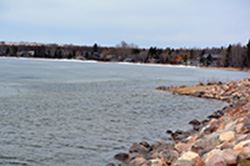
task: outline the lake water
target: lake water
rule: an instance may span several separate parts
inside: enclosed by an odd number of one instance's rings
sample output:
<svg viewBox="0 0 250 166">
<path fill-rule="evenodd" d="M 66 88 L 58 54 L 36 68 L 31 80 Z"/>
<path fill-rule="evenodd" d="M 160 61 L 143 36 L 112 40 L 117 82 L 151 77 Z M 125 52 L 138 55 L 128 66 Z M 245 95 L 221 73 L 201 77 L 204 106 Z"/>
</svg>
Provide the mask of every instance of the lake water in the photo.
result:
<svg viewBox="0 0 250 166">
<path fill-rule="evenodd" d="M 102 63 L 55 61 L 7 58 L 0 58 L 0 165 L 25 165 L 66 166 L 70 165 L 83 166 L 99 166 L 106 165 L 116 153 L 126 151 L 132 143 L 144 140 L 152 143 L 161 140 L 167 140 L 166 129 L 189 129 L 187 123 L 194 118 L 202 119 L 216 110 L 225 106 L 223 102 L 169 94 L 155 90 L 156 87 L 163 85 L 188 85 L 195 84 L 201 81 L 216 80 L 226 81 L 249 77 L 249 73 L 195 68 L 173 67 L 146 65 L 141 65 Z"/>
</svg>

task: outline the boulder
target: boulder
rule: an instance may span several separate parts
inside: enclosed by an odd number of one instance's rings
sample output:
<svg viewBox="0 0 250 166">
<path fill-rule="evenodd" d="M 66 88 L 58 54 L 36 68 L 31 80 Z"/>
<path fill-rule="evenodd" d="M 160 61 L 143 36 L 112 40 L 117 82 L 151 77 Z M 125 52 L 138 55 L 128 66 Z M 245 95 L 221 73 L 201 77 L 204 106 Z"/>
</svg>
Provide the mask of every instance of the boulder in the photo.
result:
<svg viewBox="0 0 250 166">
<path fill-rule="evenodd" d="M 113 163 L 109 163 L 105 166 L 117 166 Z"/>
<path fill-rule="evenodd" d="M 250 140 L 244 140 L 246 141 L 241 141 L 241 142 L 234 146 L 234 150 L 236 151 L 240 151 L 246 146 L 250 146 Z"/>
<path fill-rule="evenodd" d="M 186 152 L 183 154 L 181 156 L 177 161 L 176 164 L 179 166 L 192 164 L 191 165 L 199 166 L 202 165 L 203 162 L 200 157 L 199 154 L 196 153 L 191 151 L 187 151 L 189 152 Z"/>
<path fill-rule="evenodd" d="M 220 121 L 216 119 L 212 119 L 207 126 L 202 129 L 202 132 L 206 134 L 209 134 L 217 130 L 220 126 Z"/>
<path fill-rule="evenodd" d="M 226 149 L 228 150 L 223 150 L 222 155 L 228 166 L 229 165 L 235 165 L 237 162 L 237 154 L 231 149 Z"/>
<path fill-rule="evenodd" d="M 147 166 L 147 160 L 146 160 L 142 157 L 135 157 L 134 159 L 130 160 L 129 164 L 127 165 L 132 166 Z"/>
<path fill-rule="evenodd" d="M 178 152 L 182 152 L 187 151 L 190 149 L 191 145 L 187 143 L 184 143 L 180 142 L 176 144 L 175 143 L 175 148 Z"/>
<path fill-rule="evenodd" d="M 179 155 L 177 151 L 173 150 L 166 150 L 161 152 L 160 151 L 159 157 L 164 161 L 169 164 L 173 163 L 174 162 L 178 159 Z"/>
<path fill-rule="evenodd" d="M 167 166 L 169 165 L 160 159 L 153 159 L 149 161 L 147 165 L 148 166 Z"/>
<path fill-rule="evenodd" d="M 133 145 L 129 148 L 129 152 L 132 153 L 146 154 L 147 153 L 151 150 L 151 146 L 149 149 L 149 147 L 145 147 L 145 145 L 136 143 L 132 144 Z"/>
<path fill-rule="evenodd" d="M 226 131 L 234 131 L 235 130 L 236 122 L 234 121 L 227 123 L 224 129 Z"/>
<path fill-rule="evenodd" d="M 238 133 L 245 134 L 250 133 L 250 122 L 244 122 L 246 123 L 241 123 L 237 124 L 236 128 L 236 132 Z"/>
<path fill-rule="evenodd" d="M 220 134 L 219 138 L 221 142 L 229 142 L 233 140 L 234 140 L 235 136 L 235 132 L 233 131 L 226 131 L 228 132 L 224 132 Z"/>
<path fill-rule="evenodd" d="M 218 148 L 222 150 L 227 149 L 232 149 L 234 146 L 234 142 L 223 142 L 223 143 L 217 146 L 216 148 Z"/>
<path fill-rule="evenodd" d="M 219 143 L 217 134 L 216 133 L 212 135 L 209 136 L 211 137 L 203 138 L 199 139 L 196 143 L 195 142 L 191 148 L 192 151 L 196 152 L 200 155 L 202 156 L 204 154 L 210 151 L 216 147 Z"/>
<path fill-rule="evenodd" d="M 185 160 L 192 161 L 197 158 L 199 158 L 199 154 L 196 153 L 191 151 L 187 151 L 189 152 L 185 152 L 184 155 L 183 153 L 179 159 L 180 160 Z"/>
<path fill-rule="evenodd" d="M 191 161 L 181 160 L 177 160 L 177 162 L 173 165 L 176 166 L 193 166 L 193 163 Z"/>
<path fill-rule="evenodd" d="M 250 159 L 250 147 L 245 147 L 242 149 L 241 150 L 239 153 L 239 159 L 243 160 L 244 159 Z"/>
<path fill-rule="evenodd" d="M 223 157 L 219 154 L 214 154 L 205 160 L 205 165 L 208 166 L 227 166 L 227 163 Z"/>
<path fill-rule="evenodd" d="M 125 153 L 119 153 L 115 155 L 114 158 L 114 159 L 124 162 L 128 161 L 130 157 L 129 154 Z"/>
</svg>

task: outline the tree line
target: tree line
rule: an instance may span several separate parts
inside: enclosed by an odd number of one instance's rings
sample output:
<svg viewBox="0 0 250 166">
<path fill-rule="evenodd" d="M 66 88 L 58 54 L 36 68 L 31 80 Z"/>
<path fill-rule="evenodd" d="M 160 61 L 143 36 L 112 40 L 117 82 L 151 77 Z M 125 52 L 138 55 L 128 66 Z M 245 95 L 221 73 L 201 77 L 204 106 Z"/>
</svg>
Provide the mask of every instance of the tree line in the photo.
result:
<svg viewBox="0 0 250 166">
<path fill-rule="evenodd" d="M 227 47 L 213 48 L 191 48 L 193 49 L 181 48 L 177 49 L 171 48 L 159 48 L 155 47 L 145 48 L 140 48 L 134 44 L 129 44 L 124 41 L 118 44 L 114 47 L 103 47 L 96 44 L 92 46 L 61 45 L 53 44 L 35 44 L 23 43 L 13 44 L 2 42 L 0 42 L 0 56 L 26 57 L 41 58 L 73 59 L 90 60 L 104 61 L 121 62 L 149 63 L 172 64 L 178 64 L 200 66 L 230 67 L 239 67 L 241 68 L 250 67 L 250 39 L 247 45 L 243 46 L 240 44 L 231 44 Z"/>
</svg>

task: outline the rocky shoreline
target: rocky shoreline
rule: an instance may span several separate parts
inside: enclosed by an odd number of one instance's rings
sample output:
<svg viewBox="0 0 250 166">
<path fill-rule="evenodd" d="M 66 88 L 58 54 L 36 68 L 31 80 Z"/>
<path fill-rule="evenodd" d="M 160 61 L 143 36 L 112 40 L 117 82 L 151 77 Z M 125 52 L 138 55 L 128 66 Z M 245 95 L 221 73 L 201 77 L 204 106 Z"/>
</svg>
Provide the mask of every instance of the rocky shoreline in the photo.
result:
<svg viewBox="0 0 250 166">
<path fill-rule="evenodd" d="M 115 161 L 116 160 L 120 162 L 118 164 L 110 163 L 106 166 L 190 166 L 250 166 L 250 79 L 244 79 L 237 81 L 233 81 L 226 83 L 217 82 L 205 84 L 201 84 L 189 87 L 184 86 L 178 87 L 158 87 L 157 90 L 167 91 L 175 94 L 186 95 L 205 98 L 216 99 L 228 102 L 230 104 L 221 110 L 215 112 L 202 121 L 201 121 L 195 119 L 190 122 L 194 129 L 187 131 L 183 131 L 179 130 L 175 131 L 167 130 L 166 133 L 170 135 L 173 143 L 159 142 L 152 145 L 146 142 L 135 143 L 130 147 L 128 153 L 120 153 L 114 156 Z"/>
</svg>

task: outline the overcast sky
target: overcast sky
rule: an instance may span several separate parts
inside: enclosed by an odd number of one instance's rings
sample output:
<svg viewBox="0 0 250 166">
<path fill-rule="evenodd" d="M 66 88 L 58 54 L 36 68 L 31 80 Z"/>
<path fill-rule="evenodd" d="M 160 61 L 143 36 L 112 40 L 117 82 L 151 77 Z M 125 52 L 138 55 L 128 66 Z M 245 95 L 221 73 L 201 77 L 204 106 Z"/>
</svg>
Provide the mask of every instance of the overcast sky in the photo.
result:
<svg viewBox="0 0 250 166">
<path fill-rule="evenodd" d="M 123 40 L 129 43 L 134 43 L 142 47 L 156 46 L 161 47 L 201 47 L 224 46 L 230 43 L 240 43 L 245 44 L 250 38 L 250 0 L 0 0 L 0 41 L 31 41 L 49 43 L 69 43 L 85 45 L 92 45 L 96 43 L 109 46 L 115 45 Z"/>
</svg>

